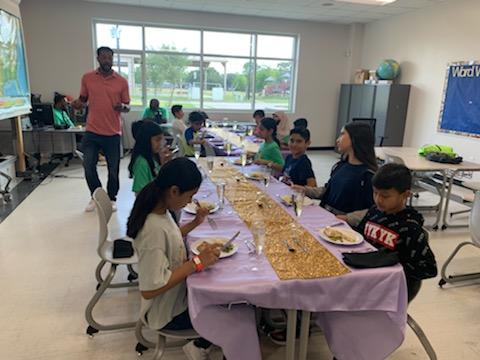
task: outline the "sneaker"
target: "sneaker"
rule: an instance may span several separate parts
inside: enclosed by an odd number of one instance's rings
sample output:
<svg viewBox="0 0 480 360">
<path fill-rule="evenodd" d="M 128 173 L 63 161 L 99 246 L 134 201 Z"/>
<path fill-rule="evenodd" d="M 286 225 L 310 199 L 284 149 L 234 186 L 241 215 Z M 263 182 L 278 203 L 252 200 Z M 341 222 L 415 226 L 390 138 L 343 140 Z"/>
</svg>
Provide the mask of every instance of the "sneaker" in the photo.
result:
<svg viewBox="0 0 480 360">
<path fill-rule="evenodd" d="M 117 206 L 116 201 L 111 201 L 112 210 L 113 212 L 117 211 Z"/>
<path fill-rule="evenodd" d="M 95 200 L 91 199 L 88 204 L 86 208 L 85 207 L 85 212 L 92 212 L 94 211 L 96 206 L 94 201 Z"/>
<path fill-rule="evenodd" d="M 198 348 L 200 347 L 195 346 L 194 341 L 190 341 L 190 342 L 185 345 L 184 345 L 182 349 L 186 356 L 189 360 L 207 360 L 209 359 L 208 352 L 206 349 Z"/>
</svg>

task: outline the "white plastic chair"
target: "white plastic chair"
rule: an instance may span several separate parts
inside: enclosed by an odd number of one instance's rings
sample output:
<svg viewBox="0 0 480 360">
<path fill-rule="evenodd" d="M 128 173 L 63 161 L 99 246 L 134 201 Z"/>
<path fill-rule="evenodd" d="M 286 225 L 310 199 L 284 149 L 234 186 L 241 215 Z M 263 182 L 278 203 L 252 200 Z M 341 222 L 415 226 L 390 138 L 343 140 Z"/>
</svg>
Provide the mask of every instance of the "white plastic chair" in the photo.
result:
<svg viewBox="0 0 480 360">
<path fill-rule="evenodd" d="M 441 287 L 447 283 L 452 283 L 480 278 L 480 272 L 474 273 L 447 276 L 446 271 L 448 266 L 460 249 L 467 245 L 471 245 L 477 248 L 480 248 L 480 191 L 476 191 L 475 194 L 474 200 L 469 220 L 469 228 L 471 237 L 471 241 L 463 242 L 459 244 L 448 258 L 442 267 L 441 272 L 441 279 L 438 284 Z"/>
<path fill-rule="evenodd" d="M 84 314 L 89 325 L 86 332 L 90 337 L 99 331 L 115 330 L 135 327 L 135 322 L 106 325 L 98 323 L 93 317 L 93 309 L 107 288 L 113 288 L 137 286 L 139 284 L 133 281 L 139 276 L 133 271 L 132 266 L 138 262 L 136 251 L 132 257 L 115 259 L 113 256 L 113 241 L 109 240 L 108 229 L 108 223 L 111 217 L 113 211 L 110 199 L 107 193 L 102 188 L 98 188 L 94 191 L 93 198 L 96 205 L 96 210 L 99 223 L 99 235 L 97 252 L 101 260 L 96 269 L 95 274 L 98 283 L 96 292 L 88 304 Z M 128 282 L 122 283 L 111 284 L 116 272 L 117 265 L 125 265 L 129 268 Z M 105 280 L 101 276 L 101 272 L 103 268 L 108 262 L 110 265 L 110 270 Z"/>
<path fill-rule="evenodd" d="M 135 335 L 138 342 L 135 349 L 138 356 L 144 355 L 142 353 L 150 348 L 155 348 L 155 352 L 153 355 L 152 360 L 159 360 L 163 357 L 165 350 L 167 346 L 166 342 L 167 338 L 175 340 L 179 340 L 181 342 L 169 343 L 169 347 L 177 347 L 183 345 L 187 341 L 196 339 L 201 337 L 196 331 L 192 329 L 188 330 L 154 330 L 158 337 L 157 343 L 156 344 L 149 341 L 143 336 L 142 330 L 145 325 L 141 320 L 138 320 L 135 330 Z"/>
</svg>

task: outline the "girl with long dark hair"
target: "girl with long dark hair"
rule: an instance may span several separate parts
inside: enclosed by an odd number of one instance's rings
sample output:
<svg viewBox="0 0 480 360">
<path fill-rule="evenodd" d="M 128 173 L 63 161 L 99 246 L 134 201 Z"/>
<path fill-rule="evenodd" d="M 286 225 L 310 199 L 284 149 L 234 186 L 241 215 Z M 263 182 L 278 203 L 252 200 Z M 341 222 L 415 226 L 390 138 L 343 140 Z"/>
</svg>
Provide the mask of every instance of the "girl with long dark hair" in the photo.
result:
<svg viewBox="0 0 480 360">
<path fill-rule="evenodd" d="M 336 141 L 337 149 L 342 155 L 341 160 L 332 167 L 329 181 L 322 187 L 294 187 L 305 190 L 306 195 L 313 198 L 321 199 L 321 205 L 325 208 L 353 225 L 360 221 L 364 214 L 373 204 L 373 197 L 372 178 L 377 169 L 376 159 L 374 149 L 374 136 L 371 127 L 366 124 L 352 122 L 345 125 Z"/>
<path fill-rule="evenodd" d="M 149 183 L 156 177 L 161 165 L 165 163 L 171 159 L 170 151 L 164 145 L 164 134 L 159 125 L 149 120 L 142 120 L 132 124 L 132 133 L 135 139 L 135 144 L 132 151 L 131 158 L 128 168 L 130 177 L 133 178 L 132 192 L 138 193 Z"/>
<path fill-rule="evenodd" d="M 276 121 L 272 118 L 267 117 L 262 119 L 260 123 L 258 134 L 259 137 L 265 140 L 261 145 L 259 149 L 255 163 L 261 165 L 266 165 L 271 167 L 278 171 L 282 171 L 284 164 L 284 160 L 280 150 L 280 143 L 277 137 L 277 126 Z"/>
<path fill-rule="evenodd" d="M 141 320 L 152 329 L 179 330 L 191 329 L 192 325 L 187 306 L 187 299 L 186 278 L 190 275 L 216 263 L 220 254 L 219 248 L 215 246 L 209 246 L 198 255 L 188 261 L 186 250 L 181 231 L 171 216 L 170 211 L 179 210 L 192 201 L 192 197 L 198 190 L 202 181 L 202 176 L 194 163 L 186 158 L 177 158 L 165 164 L 160 170 L 157 177 L 138 194 L 127 223 L 127 235 L 134 239 L 134 245 L 138 254 L 138 263 L 139 285 L 141 296 Z M 202 338 L 186 344 L 183 349 L 189 359 L 195 359 L 206 358 L 208 348 L 212 344 Z M 206 213 L 200 216 L 197 212 L 198 225 L 204 220 Z"/>
</svg>

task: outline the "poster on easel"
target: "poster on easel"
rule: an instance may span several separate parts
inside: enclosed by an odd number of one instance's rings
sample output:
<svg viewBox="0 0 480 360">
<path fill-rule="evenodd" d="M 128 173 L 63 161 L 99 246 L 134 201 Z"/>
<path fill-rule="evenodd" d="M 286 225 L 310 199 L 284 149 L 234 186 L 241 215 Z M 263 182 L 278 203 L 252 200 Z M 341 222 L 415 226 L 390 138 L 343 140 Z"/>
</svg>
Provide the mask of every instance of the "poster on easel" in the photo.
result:
<svg viewBox="0 0 480 360">
<path fill-rule="evenodd" d="M 457 62 L 448 64 L 446 75 L 438 126 L 438 130 L 441 132 L 474 137 L 480 137 L 480 62 L 474 61 L 468 62 Z"/>
<path fill-rule="evenodd" d="M 0 107 L 0 120 L 14 117 L 29 114 L 31 106 L 30 101 L 30 94 L 24 43 L 20 18 L 0 8 Z"/>
</svg>

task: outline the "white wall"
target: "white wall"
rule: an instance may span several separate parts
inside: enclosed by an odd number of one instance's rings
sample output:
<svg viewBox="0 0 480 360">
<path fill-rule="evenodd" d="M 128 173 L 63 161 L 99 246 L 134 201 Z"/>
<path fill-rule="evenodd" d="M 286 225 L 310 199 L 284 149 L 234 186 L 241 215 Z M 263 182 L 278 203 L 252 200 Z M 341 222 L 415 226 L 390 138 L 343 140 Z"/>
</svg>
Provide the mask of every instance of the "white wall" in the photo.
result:
<svg viewBox="0 0 480 360">
<path fill-rule="evenodd" d="M 83 73 L 93 68 L 92 18 L 114 19 L 143 22 L 213 27 L 224 29 L 253 30 L 298 34 L 300 38 L 300 47 L 297 83 L 296 112 L 290 118 L 304 117 L 308 118 L 313 137 L 312 146 L 333 146 L 335 135 L 339 88 L 341 83 L 350 80 L 349 60 L 346 55 L 350 44 L 350 26 L 319 23 L 216 14 L 105 4 L 98 4 L 76 0 L 23 0 L 20 7 L 22 14 L 29 59 L 30 84 L 33 92 L 42 93 L 45 99 L 50 98 L 54 90 L 74 95 L 78 94 L 80 79 Z M 208 111 L 212 118 L 222 119 L 225 115 L 232 119 L 251 120 L 251 114 L 215 113 Z"/>
<path fill-rule="evenodd" d="M 438 119 L 447 63 L 451 61 L 480 59 L 478 46 L 480 35 L 480 0 L 451 0 L 446 2 L 403 15 L 368 24 L 365 28 L 361 63 L 363 67 L 373 69 L 385 58 L 393 58 L 400 62 L 402 70 L 401 83 L 412 85 L 404 145 L 417 147 L 427 143 L 449 144 L 467 160 L 480 161 L 480 140 L 452 134 L 445 134 L 437 132 Z"/>
<path fill-rule="evenodd" d="M 19 4 L 21 0 L 0 0 L 0 9 L 2 9 L 16 16 L 20 17 L 20 13 Z"/>
</svg>

